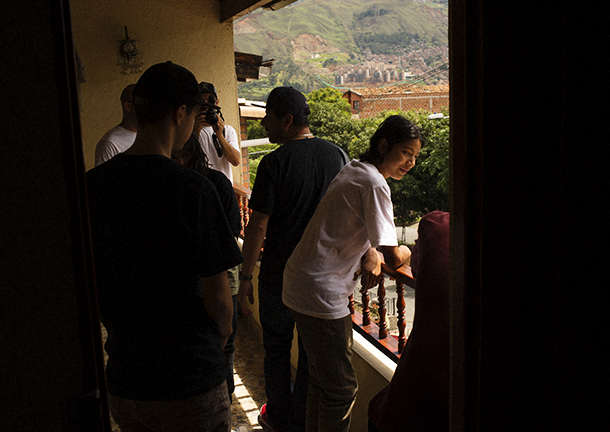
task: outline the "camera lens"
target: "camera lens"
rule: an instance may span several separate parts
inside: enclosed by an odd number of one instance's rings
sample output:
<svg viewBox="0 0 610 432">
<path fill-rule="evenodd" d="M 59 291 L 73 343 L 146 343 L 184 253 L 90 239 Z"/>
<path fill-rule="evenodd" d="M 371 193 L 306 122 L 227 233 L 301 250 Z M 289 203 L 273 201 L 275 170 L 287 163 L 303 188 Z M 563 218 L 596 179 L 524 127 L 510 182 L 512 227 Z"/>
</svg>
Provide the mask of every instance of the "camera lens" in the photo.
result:
<svg viewBox="0 0 610 432">
<path fill-rule="evenodd" d="M 212 126 L 216 125 L 218 121 L 218 117 L 214 110 L 209 110 L 206 114 L 206 122 Z"/>
</svg>

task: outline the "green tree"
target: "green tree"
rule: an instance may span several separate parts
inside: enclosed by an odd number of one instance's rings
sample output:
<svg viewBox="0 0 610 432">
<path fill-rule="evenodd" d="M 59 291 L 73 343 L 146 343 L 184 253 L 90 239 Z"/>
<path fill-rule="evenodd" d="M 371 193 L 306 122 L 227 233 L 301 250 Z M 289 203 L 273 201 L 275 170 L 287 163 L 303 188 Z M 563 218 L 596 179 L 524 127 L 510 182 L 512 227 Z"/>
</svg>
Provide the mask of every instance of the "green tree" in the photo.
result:
<svg viewBox="0 0 610 432">
<path fill-rule="evenodd" d="M 369 147 L 370 139 L 382 121 L 389 116 L 396 114 L 403 115 L 420 127 L 426 142 L 415 167 L 400 181 L 388 179 L 392 193 L 395 215 L 398 224 L 403 225 L 411 224 L 427 213 L 434 210 L 449 210 L 449 119 L 428 119 L 429 111 L 387 111 L 373 117 L 361 119 L 351 119 L 349 104 L 336 89 L 326 88 L 311 93 L 308 97 L 311 109 L 310 122 L 312 132 L 317 136 L 337 144 L 346 151 L 350 159 L 358 158 Z"/>
<path fill-rule="evenodd" d="M 307 99 L 309 103 L 320 103 L 320 102 L 336 104 L 336 107 L 340 110 L 345 112 L 349 114 L 351 109 L 349 102 L 342 94 L 340 90 L 329 87 L 313 91 L 307 95 Z"/>
<path fill-rule="evenodd" d="M 309 119 L 311 132 L 318 137 L 329 141 L 341 147 L 344 151 L 348 152 L 348 149 L 354 137 L 353 131 L 353 122 L 351 118 L 351 108 L 349 102 L 344 98 L 339 90 L 328 87 L 323 89 L 317 90 L 312 92 L 307 96 L 311 112 Z"/>
<path fill-rule="evenodd" d="M 267 135 L 265 130 L 263 126 L 261 125 L 260 120 L 247 120 L 246 128 L 247 134 L 248 139 L 256 139 L 265 138 Z"/>
<path fill-rule="evenodd" d="M 249 162 L 250 184 L 250 188 L 253 187 L 257 172 L 258 166 L 263 157 L 267 154 L 279 147 L 277 144 L 265 144 L 263 145 L 253 146 L 249 147 Z M 267 134 L 264 128 L 260 123 L 260 120 L 247 120 L 247 133 L 248 139 L 255 139 L 266 138 Z"/>
<path fill-rule="evenodd" d="M 406 117 L 417 125 L 421 130 L 426 143 L 420 154 L 416 166 L 400 181 L 387 179 L 391 189 L 395 216 L 398 225 L 407 225 L 415 222 L 422 216 L 434 210 L 449 211 L 449 119 L 428 119 L 429 111 L 387 111 L 373 117 L 361 119 L 352 119 L 350 105 L 338 89 L 326 88 L 311 92 L 307 97 L 311 111 L 309 118 L 311 132 L 318 137 L 337 144 L 347 153 L 350 159 L 358 158 L 369 146 L 370 139 L 382 121 L 390 115 L 398 114 Z M 256 169 L 264 154 L 255 153 L 250 161 L 251 185 L 256 175 Z M 248 135 L 250 138 L 250 126 L 254 129 L 258 126 L 248 124 Z M 261 147 L 267 146 L 259 146 L 255 151 L 264 151 Z M 447 116 L 448 110 L 442 112 Z"/>
<path fill-rule="evenodd" d="M 421 110 L 400 113 L 416 124 L 421 130 L 425 140 L 425 145 L 421 152 L 416 165 L 401 181 L 387 179 L 391 189 L 394 206 L 395 217 L 399 225 L 407 225 L 415 222 L 422 216 L 434 210 L 449 211 L 449 119 L 428 119 L 429 112 Z M 385 116 L 397 113 L 395 112 L 382 114 Z"/>
</svg>

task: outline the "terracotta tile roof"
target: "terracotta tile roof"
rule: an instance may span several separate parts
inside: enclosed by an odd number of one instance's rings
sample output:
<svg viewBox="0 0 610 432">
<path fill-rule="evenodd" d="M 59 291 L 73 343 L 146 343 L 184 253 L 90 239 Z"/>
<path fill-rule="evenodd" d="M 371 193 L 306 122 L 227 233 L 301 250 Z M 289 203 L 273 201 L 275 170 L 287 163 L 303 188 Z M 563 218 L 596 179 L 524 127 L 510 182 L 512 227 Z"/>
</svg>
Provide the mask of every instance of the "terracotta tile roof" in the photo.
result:
<svg viewBox="0 0 610 432">
<path fill-rule="evenodd" d="M 390 85 L 376 88 L 356 87 L 349 89 L 358 94 L 364 98 L 377 97 L 396 94 L 421 93 L 429 93 L 434 92 L 449 93 L 449 85 L 438 85 L 420 86 L 409 84 L 401 84 L 399 85 Z"/>
</svg>

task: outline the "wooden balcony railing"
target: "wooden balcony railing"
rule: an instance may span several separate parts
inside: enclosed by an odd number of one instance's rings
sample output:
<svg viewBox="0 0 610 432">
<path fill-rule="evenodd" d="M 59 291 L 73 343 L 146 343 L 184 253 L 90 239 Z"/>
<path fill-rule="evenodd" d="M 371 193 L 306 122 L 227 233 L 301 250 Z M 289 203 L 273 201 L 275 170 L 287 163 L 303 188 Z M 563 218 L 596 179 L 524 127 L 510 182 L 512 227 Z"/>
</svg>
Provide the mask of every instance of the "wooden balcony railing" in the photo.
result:
<svg viewBox="0 0 610 432">
<path fill-rule="evenodd" d="M 236 196 L 239 205 L 241 218 L 241 228 L 240 237 L 243 238 L 244 236 L 244 230 L 248 223 L 250 215 L 252 211 L 249 207 L 249 202 L 251 195 L 251 190 L 242 186 L 238 185 L 233 186 Z"/>
<path fill-rule="evenodd" d="M 390 268 L 382 263 L 383 272 L 396 282 L 397 302 L 397 319 L 398 337 L 388 333 L 386 302 L 386 292 L 385 283 L 383 278 L 377 289 L 379 319 L 371 319 L 369 292 L 362 292 L 362 313 L 355 310 L 353 294 L 350 298 L 349 308 L 355 329 L 387 356 L 397 362 L 406 343 L 405 324 L 405 306 L 404 289 L 405 285 L 414 288 L 415 284 L 410 267 L 406 265 L 396 270 Z M 241 235 L 243 239 L 244 230 L 248 223 L 252 211 L 249 207 L 249 202 L 251 195 L 251 190 L 235 184 L 234 189 L 239 204 L 242 226 Z"/>
<path fill-rule="evenodd" d="M 386 298 L 385 279 L 381 280 L 377 288 L 379 318 L 375 322 L 371 322 L 370 306 L 370 299 L 368 291 L 361 291 L 362 297 L 362 312 L 355 311 L 353 294 L 350 298 L 349 308 L 354 325 L 354 329 L 360 333 L 371 343 L 379 348 L 382 352 L 395 361 L 399 359 L 406 342 L 405 326 L 405 306 L 404 289 L 405 285 L 414 288 L 415 284 L 410 267 L 405 265 L 396 270 L 392 269 L 384 264 L 382 264 L 382 268 L 383 272 L 396 282 L 397 304 L 397 318 L 398 336 L 389 335 L 387 321 Z"/>
</svg>

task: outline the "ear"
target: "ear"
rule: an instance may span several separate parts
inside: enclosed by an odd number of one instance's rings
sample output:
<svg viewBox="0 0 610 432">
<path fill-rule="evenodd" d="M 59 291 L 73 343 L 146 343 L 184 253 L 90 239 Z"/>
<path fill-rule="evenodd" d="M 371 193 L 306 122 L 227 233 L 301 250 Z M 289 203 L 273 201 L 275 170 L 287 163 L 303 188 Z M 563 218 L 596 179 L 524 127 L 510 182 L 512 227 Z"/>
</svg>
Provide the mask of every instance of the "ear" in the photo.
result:
<svg viewBox="0 0 610 432">
<path fill-rule="evenodd" d="M 389 148 L 389 144 L 385 138 L 382 138 L 379 143 L 378 146 L 379 154 L 383 156 L 384 155 L 388 152 Z"/>
<path fill-rule="evenodd" d="M 284 126 L 285 128 L 289 128 L 292 125 L 294 118 L 292 114 L 286 114 L 282 120 L 284 122 Z"/>
<path fill-rule="evenodd" d="M 174 109 L 173 116 L 174 121 L 179 125 L 185 117 L 186 115 L 186 105 L 182 105 Z"/>
</svg>

